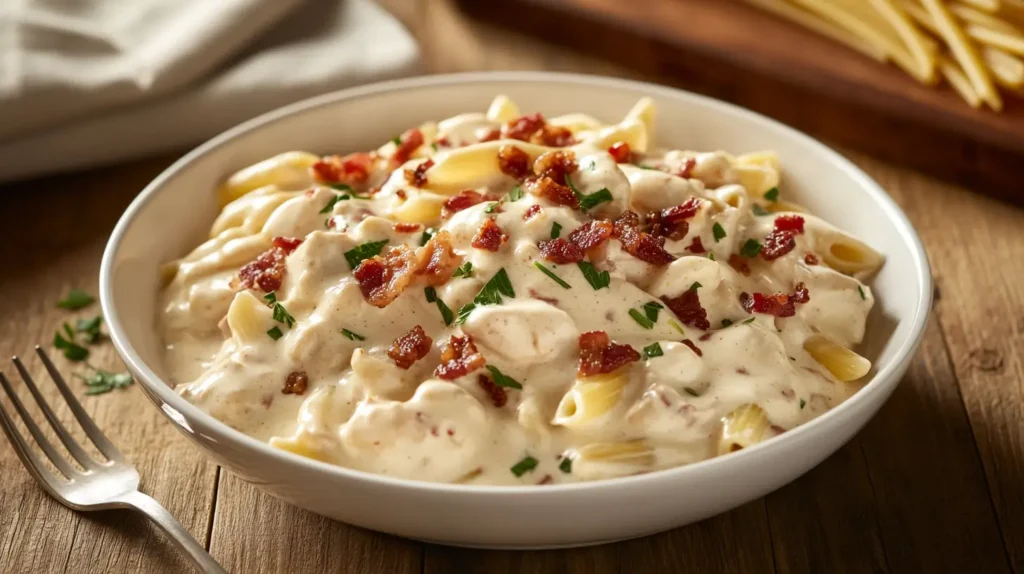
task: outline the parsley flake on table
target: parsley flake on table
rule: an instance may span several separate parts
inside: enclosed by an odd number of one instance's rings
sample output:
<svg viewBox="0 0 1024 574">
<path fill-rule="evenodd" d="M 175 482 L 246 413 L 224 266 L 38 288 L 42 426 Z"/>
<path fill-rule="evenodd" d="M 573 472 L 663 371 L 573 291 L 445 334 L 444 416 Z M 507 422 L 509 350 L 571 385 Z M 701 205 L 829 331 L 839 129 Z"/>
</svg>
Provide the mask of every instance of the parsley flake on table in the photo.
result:
<svg viewBox="0 0 1024 574">
<path fill-rule="evenodd" d="M 85 395 L 96 395 L 103 394 L 115 389 L 120 389 L 131 385 L 134 381 L 132 377 L 129 373 L 113 373 L 108 371 L 97 369 L 93 374 L 87 377 L 75 374 L 84 381 L 88 388 Z"/>
<path fill-rule="evenodd" d="M 569 289 L 572 287 L 552 271 L 542 264 L 541 262 L 535 261 L 534 264 L 535 267 L 558 284 L 565 289 Z"/>
<path fill-rule="evenodd" d="M 352 270 L 354 270 L 365 260 L 376 256 L 380 254 L 384 247 L 388 244 L 388 240 L 386 239 L 380 241 L 364 243 L 344 253 L 344 255 Z"/>
<path fill-rule="evenodd" d="M 522 385 L 514 379 L 504 374 L 495 366 L 487 364 L 489 365 L 484 365 L 491 374 L 495 384 L 499 386 L 504 387 L 522 390 Z"/>
<path fill-rule="evenodd" d="M 95 301 L 95 298 L 87 292 L 77 289 L 71 289 L 66 296 L 56 304 L 60 308 L 70 310 L 77 310 L 85 307 L 91 304 Z"/>
<path fill-rule="evenodd" d="M 717 222 L 713 225 L 712 229 L 715 242 L 719 242 L 720 240 L 726 238 L 727 234 L 723 227 Z"/>
<path fill-rule="evenodd" d="M 511 467 L 510 470 L 516 477 L 520 477 L 526 473 L 535 469 L 538 463 L 537 459 L 528 455 Z"/>
<path fill-rule="evenodd" d="M 83 334 L 84 341 L 90 344 L 96 343 L 99 339 L 101 335 L 100 329 L 102 321 L 102 316 L 98 315 L 89 319 L 77 319 L 75 326 L 75 332 Z"/>
<path fill-rule="evenodd" d="M 607 270 L 598 272 L 591 262 L 581 261 L 576 264 L 585 278 L 595 291 L 610 286 L 610 274 Z"/>
<path fill-rule="evenodd" d="M 68 323 L 63 323 L 65 338 L 59 330 L 54 334 L 53 346 L 57 349 L 63 351 L 64 356 L 69 360 L 75 362 L 82 361 L 88 358 L 89 354 L 89 350 L 76 343 L 73 330 Z"/>
</svg>

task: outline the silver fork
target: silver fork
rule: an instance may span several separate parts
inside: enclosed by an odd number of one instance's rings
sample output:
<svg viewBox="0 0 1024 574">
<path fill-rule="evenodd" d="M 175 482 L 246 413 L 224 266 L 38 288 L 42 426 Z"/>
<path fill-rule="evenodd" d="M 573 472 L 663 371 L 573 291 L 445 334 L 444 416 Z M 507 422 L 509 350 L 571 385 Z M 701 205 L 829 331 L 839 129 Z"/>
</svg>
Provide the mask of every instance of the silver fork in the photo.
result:
<svg viewBox="0 0 1024 574">
<path fill-rule="evenodd" d="M 11 417 L 0 403 L 0 425 L 28 471 L 51 496 L 72 510 L 87 511 L 126 508 L 141 511 L 165 531 L 201 572 L 218 574 L 226 572 L 171 514 L 154 499 L 138 490 L 139 476 L 136 470 L 108 440 L 81 406 L 45 352 L 37 345 L 35 350 L 73 413 L 89 438 L 108 461 L 102 462 L 96 460 L 88 454 L 59 421 L 40 392 L 19 358 L 13 356 L 13 363 L 57 436 L 72 456 L 85 471 L 77 470 L 53 447 L 30 416 L 15 393 L 8 379 L 0 371 L 0 383 L 26 427 L 44 454 L 63 476 L 58 476 L 49 470 L 14 425 Z"/>
</svg>

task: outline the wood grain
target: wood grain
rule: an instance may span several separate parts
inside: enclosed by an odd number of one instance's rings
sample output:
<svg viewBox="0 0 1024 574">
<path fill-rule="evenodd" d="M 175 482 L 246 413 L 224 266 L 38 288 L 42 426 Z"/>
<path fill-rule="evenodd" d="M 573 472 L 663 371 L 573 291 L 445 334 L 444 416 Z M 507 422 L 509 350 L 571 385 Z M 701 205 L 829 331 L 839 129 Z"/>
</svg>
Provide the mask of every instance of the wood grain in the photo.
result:
<svg viewBox="0 0 1024 574">
<path fill-rule="evenodd" d="M 892 399 L 856 439 L 800 479 L 758 501 L 700 523 L 650 537 L 592 548 L 529 552 L 502 552 L 440 547 L 361 530 L 286 505 L 211 464 L 168 425 L 136 388 L 82 400 L 87 409 L 141 471 L 144 489 L 166 505 L 230 571 L 249 574 L 287 572 L 447 573 L 778 572 L 1024 572 L 1024 366 L 1017 350 L 1024 341 L 1024 295 L 1014 286 L 1024 284 L 1019 255 L 1024 252 L 1024 211 L 846 149 L 840 149 L 888 189 L 909 214 L 928 247 L 941 295 L 922 349 Z M 75 314 L 54 309 L 54 302 L 72 285 L 94 291 L 101 248 L 119 214 L 139 189 L 174 158 L 166 157 L 109 169 L 0 187 L 5 202 L 0 221 L 14 241 L 4 251 L 7 273 L 0 276 L 0 351 L 26 353 L 34 342 L 47 342 L 60 322 L 99 311 L 96 307 Z M 143 518 L 119 511 L 86 516 L 72 513 L 47 497 L 29 478 L 10 449 L 0 444 L 0 572 L 183 572 L 187 564 Z M 423 45 L 429 71 L 441 72 L 507 68 L 568 70 L 651 79 L 665 69 L 627 69 L 465 18 L 450 0 L 385 0 Z M 96 347 L 93 363 L 110 368 L 120 367 L 109 346 Z M 855 121 L 832 116 L 841 129 L 855 130 Z M 650 46 L 628 47 L 641 57 Z M 815 110 L 824 123 L 830 112 Z"/>
</svg>

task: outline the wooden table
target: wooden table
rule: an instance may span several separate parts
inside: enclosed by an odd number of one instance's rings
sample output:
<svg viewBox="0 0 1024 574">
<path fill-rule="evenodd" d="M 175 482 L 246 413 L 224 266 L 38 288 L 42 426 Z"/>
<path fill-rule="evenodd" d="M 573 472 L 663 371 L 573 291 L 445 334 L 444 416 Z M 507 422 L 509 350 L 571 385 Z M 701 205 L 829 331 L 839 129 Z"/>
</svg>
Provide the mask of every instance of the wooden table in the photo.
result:
<svg viewBox="0 0 1024 574">
<path fill-rule="evenodd" d="M 136 388 L 83 399 L 87 409 L 141 471 L 144 490 L 165 504 L 230 572 L 281 572 L 405 573 L 600 572 L 1024 572 L 1024 355 L 1016 352 L 1024 343 L 1024 211 L 844 149 L 849 157 L 879 181 L 905 209 L 926 243 L 937 282 L 936 307 L 922 348 L 899 389 L 875 419 L 845 447 L 806 476 L 764 498 L 698 524 L 646 538 L 592 548 L 559 551 L 509 552 L 451 549 L 361 530 L 288 506 L 218 468 L 174 430 Z M 74 285 L 94 292 L 102 247 L 118 216 L 139 190 L 175 158 L 169 156 L 111 168 L 3 186 L 0 218 L 5 234 L 5 273 L 0 274 L 0 351 L 27 354 L 35 342 L 47 343 L 62 321 L 99 312 L 97 307 L 74 313 L 58 310 L 53 304 Z M 49 499 L 24 471 L 11 449 L 0 443 L 0 572 L 182 572 L 188 567 L 163 536 L 142 517 L 123 511 L 79 515 Z M 630 72 L 468 21 L 445 0 L 386 0 L 386 4 L 412 29 L 424 48 L 429 72 L 487 69 L 556 69 L 629 76 Z M 122 368 L 109 344 L 97 348 L 91 361 L 99 367 Z M 32 373 L 43 375 L 33 360 Z"/>
</svg>

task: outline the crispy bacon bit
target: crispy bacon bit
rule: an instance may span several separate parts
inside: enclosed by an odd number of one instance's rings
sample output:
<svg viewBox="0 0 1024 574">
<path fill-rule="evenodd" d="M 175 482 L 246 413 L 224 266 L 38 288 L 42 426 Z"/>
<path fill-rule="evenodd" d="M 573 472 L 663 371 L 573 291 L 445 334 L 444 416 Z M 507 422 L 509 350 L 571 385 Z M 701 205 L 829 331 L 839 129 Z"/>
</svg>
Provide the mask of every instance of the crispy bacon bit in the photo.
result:
<svg viewBox="0 0 1024 574">
<path fill-rule="evenodd" d="M 435 286 L 442 285 L 451 279 L 452 275 L 461 263 L 461 259 L 455 252 L 452 246 L 450 233 L 446 230 L 440 230 L 425 245 L 416 251 L 416 274 L 424 277 L 427 284 Z"/>
<path fill-rule="evenodd" d="M 690 339 L 684 339 L 680 342 L 690 348 L 697 356 L 702 357 L 703 353 Z"/>
<path fill-rule="evenodd" d="M 702 330 L 706 330 L 710 329 L 710 323 L 705 309 L 701 306 L 697 289 L 688 289 L 679 296 L 674 298 L 662 297 L 662 299 L 673 313 L 685 324 Z"/>
<path fill-rule="evenodd" d="M 697 254 L 702 254 L 706 252 L 706 249 L 703 245 L 700 237 L 698 236 L 693 239 L 690 245 L 686 248 L 689 252 Z"/>
<path fill-rule="evenodd" d="M 479 136 L 479 142 L 485 142 L 494 141 L 499 139 L 501 134 L 499 129 L 493 128 Z"/>
<path fill-rule="evenodd" d="M 537 483 L 537 485 L 544 485 L 549 484 L 553 482 L 553 478 L 550 474 L 546 474 L 545 476 L 540 479 Z"/>
<path fill-rule="evenodd" d="M 482 374 L 478 376 L 478 384 L 490 397 L 495 407 L 501 408 L 507 403 L 508 395 L 506 389 L 495 384 L 491 378 Z"/>
<path fill-rule="evenodd" d="M 565 238 L 556 238 L 556 239 L 541 241 L 538 246 L 542 255 L 547 260 L 557 264 L 562 264 L 575 263 L 583 260 L 584 256 L 583 250 Z"/>
<path fill-rule="evenodd" d="M 796 244 L 795 235 L 803 233 L 805 220 L 801 217 L 794 215 L 784 215 L 776 218 L 774 222 L 774 229 L 765 239 L 763 247 L 760 254 L 763 259 L 770 261 L 774 260 L 792 251 Z"/>
<path fill-rule="evenodd" d="M 692 157 L 689 157 L 684 160 L 683 166 L 673 174 L 682 178 L 689 179 L 692 175 L 692 173 L 696 166 L 696 159 Z"/>
<path fill-rule="evenodd" d="M 564 147 L 577 143 L 571 131 L 565 127 L 557 126 L 545 125 L 531 135 L 529 142 L 537 144 L 552 147 Z"/>
<path fill-rule="evenodd" d="M 529 141 L 531 136 L 547 123 L 541 113 L 535 113 L 536 114 L 522 116 L 504 124 L 501 129 L 501 137 L 508 139 L 515 139 L 523 141 Z"/>
<path fill-rule="evenodd" d="M 559 306 L 559 300 L 555 298 L 546 297 L 540 294 L 535 290 L 531 288 L 529 290 L 529 294 L 531 298 L 542 301 L 557 307 Z"/>
<path fill-rule="evenodd" d="M 794 288 L 794 293 L 788 295 L 784 293 L 765 294 L 761 293 L 755 293 L 751 295 L 745 292 L 740 294 L 740 304 L 750 313 L 760 313 L 782 318 L 795 316 L 797 303 L 805 303 L 809 301 L 809 294 L 804 283 L 798 283 Z"/>
<path fill-rule="evenodd" d="M 434 143 L 439 147 L 443 148 L 447 148 L 451 147 L 451 143 L 446 135 L 435 140 Z"/>
<path fill-rule="evenodd" d="M 361 184 L 366 182 L 372 169 L 373 160 L 369 153 L 358 152 L 341 157 L 337 155 L 325 156 L 311 167 L 314 178 L 321 183 L 334 183 Z"/>
<path fill-rule="evenodd" d="M 542 209 L 539 204 L 534 204 L 525 211 L 523 215 L 523 220 L 527 221 L 531 219 L 541 213 Z"/>
<path fill-rule="evenodd" d="M 379 308 L 384 308 L 400 295 L 412 280 L 415 254 L 406 244 L 388 248 L 385 253 L 363 261 L 354 271 L 354 275 L 367 302 Z"/>
<path fill-rule="evenodd" d="M 667 237 L 674 240 L 681 240 L 687 235 L 689 228 L 687 220 L 695 215 L 702 205 L 701 200 L 696 197 L 692 197 L 684 203 L 649 214 L 647 218 L 651 234 L 656 236 Z"/>
<path fill-rule="evenodd" d="M 557 205 L 562 205 L 575 209 L 579 209 L 579 198 L 565 185 L 556 182 L 547 176 L 526 181 L 526 187 L 528 192 L 532 194 L 546 199 Z"/>
<path fill-rule="evenodd" d="M 301 245 L 304 239 L 298 238 L 292 238 L 279 236 L 273 238 L 272 241 L 273 246 L 277 247 L 283 250 L 286 255 L 290 254 Z"/>
<path fill-rule="evenodd" d="M 805 254 L 804 260 L 807 265 L 819 265 L 819 258 L 814 254 L 809 252 Z"/>
<path fill-rule="evenodd" d="M 426 335 L 421 325 L 416 325 L 407 333 L 395 339 L 388 349 L 387 354 L 399 368 L 407 370 L 417 361 L 426 356 L 431 351 L 432 339 Z"/>
<path fill-rule="evenodd" d="M 728 264 L 736 271 L 745 276 L 750 276 L 751 270 L 746 259 L 736 254 L 731 254 L 728 260 Z"/>
<path fill-rule="evenodd" d="M 503 145 L 498 149 L 497 156 L 500 170 L 505 174 L 517 179 L 521 179 L 530 174 L 531 169 L 529 155 L 524 151 L 513 145 Z"/>
<path fill-rule="evenodd" d="M 444 202 L 442 212 L 442 218 L 449 218 L 455 213 L 461 211 L 484 201 L 485 197 L 481 194 L 473 190 L 468 189 L 460 192 L 456 195 L 449 198 Z"/>
<path fill-rule="evenodd" d="M 628 345 L 613 343 L 605 331 L 591 331 L 579 335 L 580 359 L 578 369 L 578 375 L 586 377 L 612 372 L 625 365 L 640 359 L 640 353 Z"/>
<path fill-rule="evenodd" d="M 648 233 L 639 231 L 637 227 L 639 223 L 639 217 L 635 212 L 627 211 L 616 220 L 613 227 L 612 236 L 621 242 L 623 250 L 641 260 L 654 265 L 666 265 L 676 258 L 663 249 L 664 239 L 653 236 Z"/>
<path fill-rule="evenodd" d="M 476 248 L 495 252 L 510 238 L 495 221 L 493 218 L 488 218 L 482 224 L 472 241 L 472 246 Z"/>
<path fill-rule="evenodd" d="M 631 149 L 628 143 L 623 141 L 618 141 L 608 148 L 608 152 L 612 155 L 613 159 L 618 163 L 629 163 L 632 156 Z"/>
<path fill-rule="evenodd" d="M 427 160 L 418 165 L 415 169 L 405 169 L 404 174 L 405 180 L 411 185 L 422 188 L 428 183 L 426 172 L 434 165 L 434 161 L 431 159 L 427 159 Z"/>
<path fill-rule="evenodd" d="M 568 236 L 568 240 L 584 252 L 586 252 L 598 247 L 612 236 L 614 227 L 611 221 L 605 220 L 593 220 L 574 229 Z"/>
<path fill-rule="evenodd" d="M 393 228 L 396 232 L 401 233 L 412 233 L 420 230 L 422 226 L 417 223 L 397 222 L 393 224 Z"/>
<path fill-rule="evenodd" d="M 703 341 L 701 342 L 706 341 L 711 339 L 713 335 L 713 333 L 711 332 L 707 332 L 699 337 L 698 340 Z"/>
<path fill-rule="evenodd" d="M 577 171 L 578 166 L 575 160 L 575 155 L 572 151 L 564 150 L 547 151 L 540 155 L 533 164 L 534 173 L 541 177 L 547 177 L 558 183 L 565 182 L 567 176 Z"/>
<path fill-rule="evenodd" d="M 422 133 L 419 129 L 414 128 L 405 132 L 401 137 L 400 141 L 390 159 L 391 165 L 399 165 L 408 161 L 414 151 L 424 144 L 424 137 Z"/>
<path fill-rule="evenodd" d="M 441 357 L 441 364 L 434 370 L 434 376 L 447 380 L 454 380 L 482 367 L 486 361 L 479 353 L 470 335 L 460 337 L 452 335 L 443 345 Z"/>
<path fill-rule="evenodd" d="M 287 377 L 284 386 L 282 390 L 282 394 L 293 394 L 300 395 L 304 394 L 307 389 L 308 383 L 308 377 L 306 373 L 302 371 L 296 371 L 290 373 Z"/>
<path fill-rule="evenodd" d="M 805 221 L 803 217 L 796 215 L 781 215 L 774 220 L 774 229 L 782 231 L 791 231 L 797 234 L 802 234 L 804 231 L 804 225 Z"/>
<path fill-rule="evenodd" d="M 284 248 L 275 246 L 262 254 L 254 260 L 240 269 L 239 276 L 242 285 L 246 288 L 253 289 L 257 288 L 268 293 L 279 289 L 286 270 L 286 253 Z"/>
</svg>

